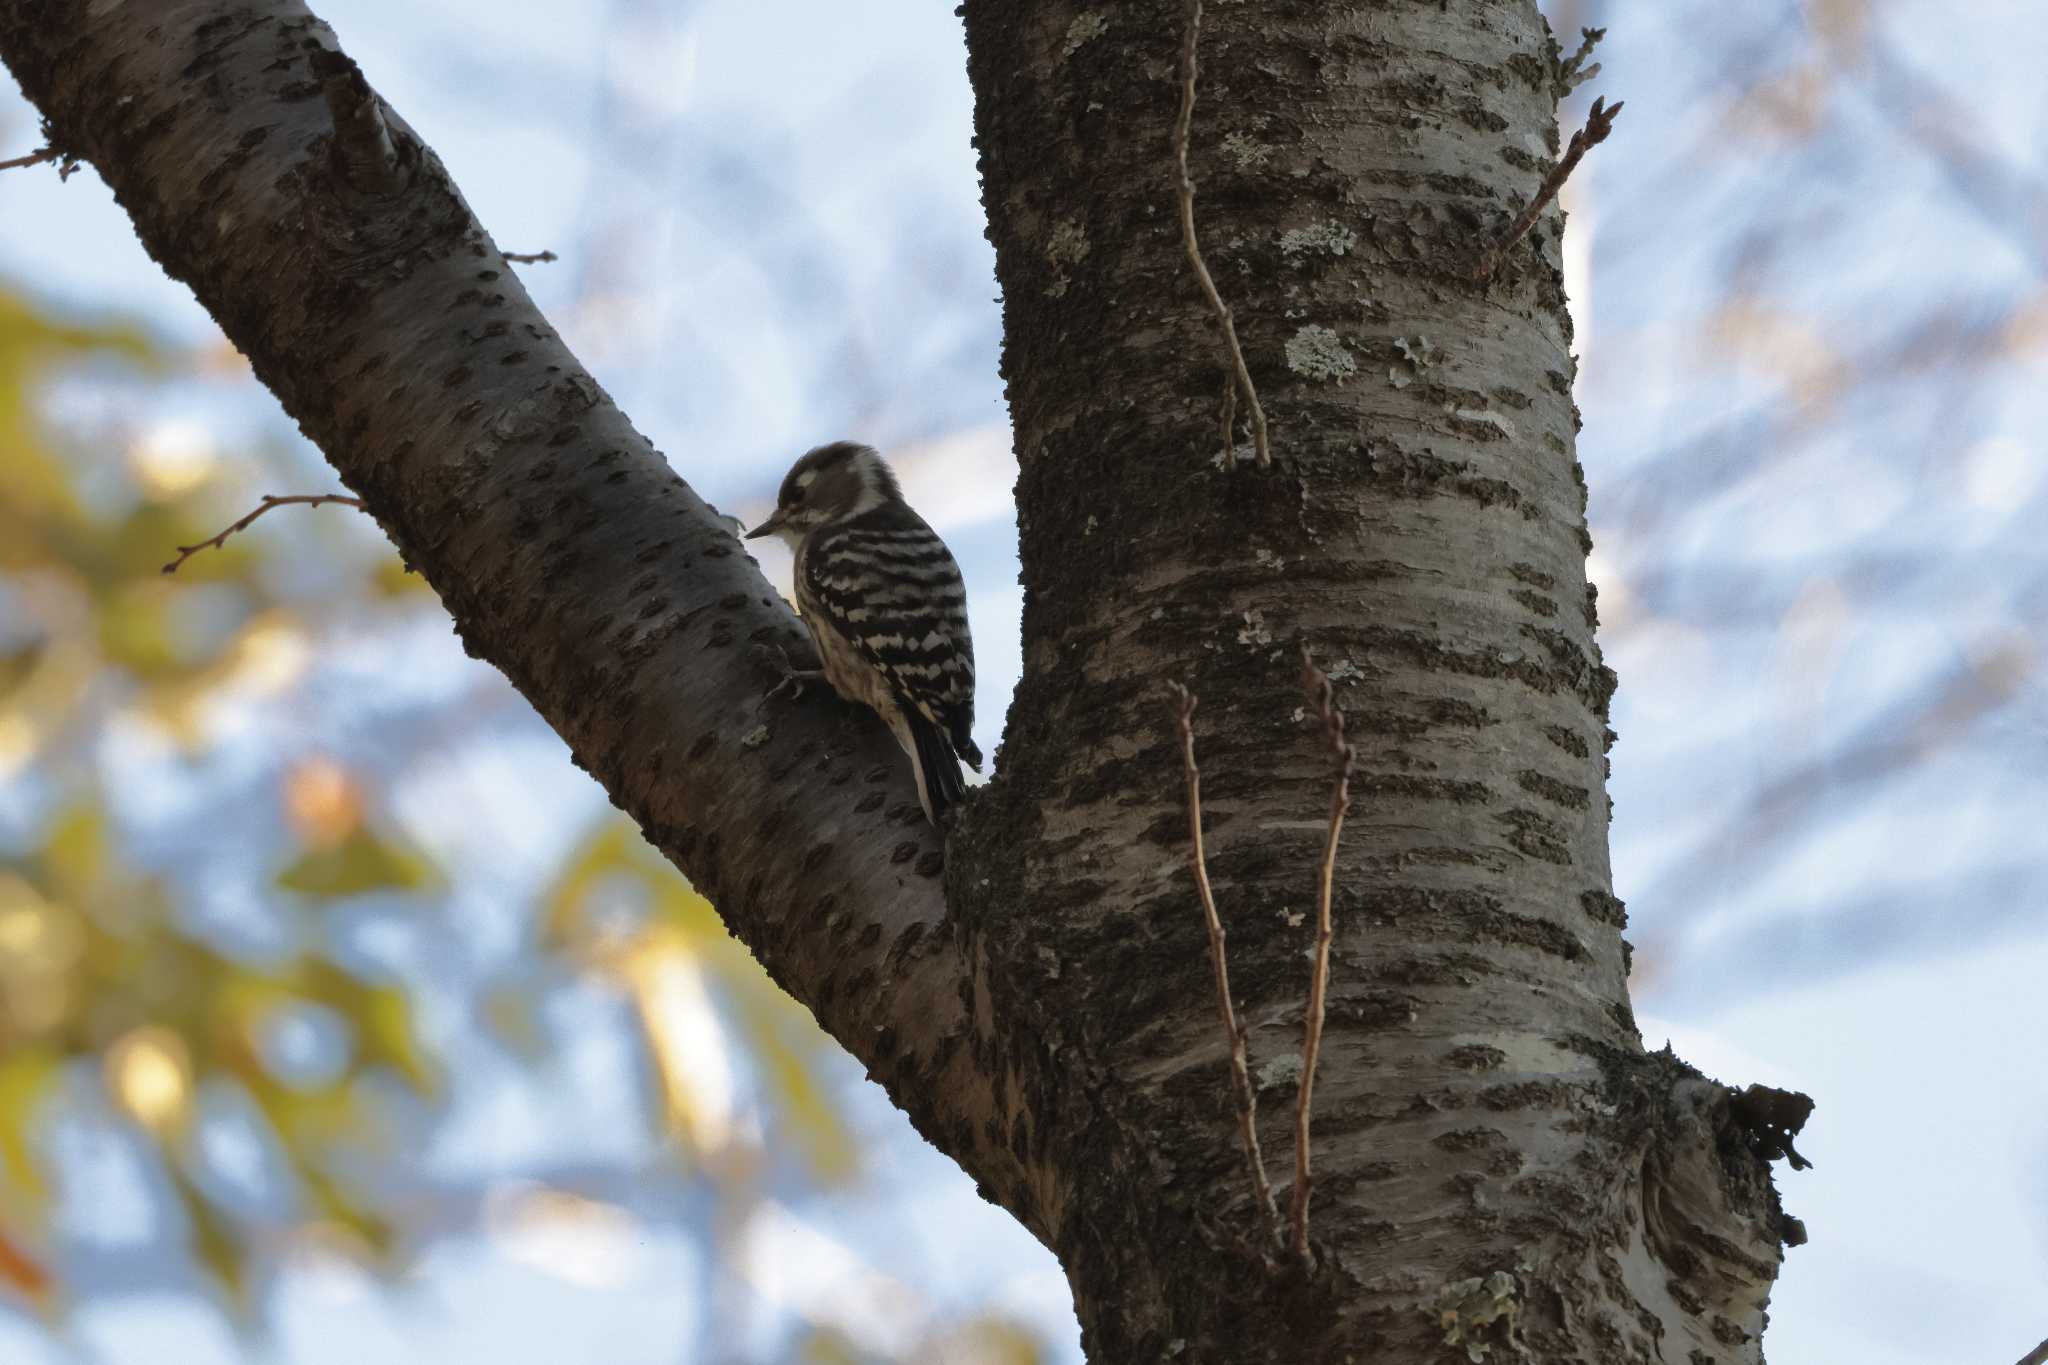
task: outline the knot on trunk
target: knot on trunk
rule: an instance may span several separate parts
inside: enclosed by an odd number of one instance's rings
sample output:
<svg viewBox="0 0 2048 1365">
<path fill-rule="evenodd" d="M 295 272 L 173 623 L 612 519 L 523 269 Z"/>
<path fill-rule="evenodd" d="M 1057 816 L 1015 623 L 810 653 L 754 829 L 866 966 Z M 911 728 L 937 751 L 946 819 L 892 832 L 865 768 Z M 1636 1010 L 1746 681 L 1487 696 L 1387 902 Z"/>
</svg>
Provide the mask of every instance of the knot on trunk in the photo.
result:
<svg viewBox="0 0 2048 1365">
<path fill-rule="evenodd" d="M 1804 1242 L 1804 1228 L 1784 1214 L 1769 1171 L 1770 1157 L 1790 1153 L 1789 1139 L 1811 1108 L 1810 1099 L 1760 1087 L 1741 1093 L 1695 1074 L 1674 1079 L 1665 1098 L 1655 1136 L 1644 1155 L 1641 1190 L 1642 1235 L 1671 1302 L 1683 1311 L 1691 1331 L 1705 1330 L 1718 1348 L 1755 1347 L 1764 1323 L 1764 1310 L 1786 1246 Z"/>
</svg>

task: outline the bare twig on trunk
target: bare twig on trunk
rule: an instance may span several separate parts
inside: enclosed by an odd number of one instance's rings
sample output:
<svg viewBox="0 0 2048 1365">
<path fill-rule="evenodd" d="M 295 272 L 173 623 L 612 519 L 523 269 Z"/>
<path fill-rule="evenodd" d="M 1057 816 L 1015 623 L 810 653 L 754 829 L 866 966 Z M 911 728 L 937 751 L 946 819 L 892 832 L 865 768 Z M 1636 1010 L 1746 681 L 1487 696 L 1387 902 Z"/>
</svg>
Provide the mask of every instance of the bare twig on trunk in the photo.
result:
<svg viewBox="0 0 2048 1365">
<path fill-rule="evenodd" d="M 177 558 L 163 565 L 162 572 L 166 574 L 174 573 L 193 555 L 208 548 L 220 548 L 229 537 L 243 530 L 275 507 L 292 504 L 315 506 L 328 503 L 341 504 L 361 509 L 365 506 L 361 498 L 338 494 L 316 495 L 266 495 L 255 509 L 211 538 L 189 546 L 179 546 Z"/>
<path fill-rule="evenodd" d="M 1602 99 L 1596 99 L 1590 110 L 1585 127 L 1572 136 L 1560 161 L 1543 182 L 1527 207 L 1477 260 L 1470 272 L 1472 280 L 1485 280 L 1493 274 L 1507 251 L 1528 233 L 1560 190 L 1588 149 L 1605 140 L 1611 131 L 1614 120 L 1624 106 L 1622 101 L 1608 108 Z"/>
<path fill-rule="evenodd" d="M 1600 73 L 1601 67 L 1599 63 L 1588 64 L 1592 52 L 1606 34 L 1605 28 L 1581 28 L 1581 45 L 1571 56 L 1558 63 L 1555 84 L 1561 98 Z"/>
<path fill-rule="evenodd" d="M 1263 1164 L 1256 1129 L 1256 1098 L 1249 1072 L 1245 1031 L 1237 1016 L 1230 991 L 1225 949 L 1225 936 L 1207 873 L 1202 834 L 1199 773 L 1195 758 L 1192 718 L 1198 698 L 1181 684 L 1173 683 L 1170 687 L 1176 700 L 1175 710 L 1186 786 L 1190 836 L 1190 861 L 1207 928 L 1213 974 L 1218 996 L 1220 1018 L 1226 1035 L 1237 1102 L 1239 1124 L 1257 1211 L 1268 1243 L 1278 1244 L 1280 1231 L 1276 1204 Z"/>
<path fill-rule="evenodd" d="M 1202 254 L 1197 238 L 1193 204 L 1195 188 L 1189 169 L 1188 148 L 1196 92 L 1198 40 L 1203 0 L 1189 0 L 1181 63 L 1182 100 L 1173 135 L 1179 218 L 1184 246 L 1194 274 L 1218 320 L 1235 383 L 1235 391 L 1245 402 L 1252 433 L 1256 463 L 1262 468 L 1270 466 L 1271 454 L 1265 416 L 1235 329 L 1232 312 L 1221 296 Z M 1226 406 L 1223 464 L 1227 466 L 1235 460 L 1234 432 L 1230 405 Z"/>
<path fill-rule="evenodd" d="M 1295 1173 L 1290 1214 L 1290 1246 L 1302 1263 L 1313 1263 L 1308 1238 L 1308 1215 L 1311 1184 L 1311 1104 L 1323 1028 L 1332 936 L 1333 876 L 1342 823 L 1350 803 L 1349 780 L 1355 753 L 1345 737 L 1345 716 L 1335 704 L 1330 680 L 1315 664 L 1305 644 L 1301 652 L 1304 685 L 1332 757 L 1334 776 L 1326 837 L 1318 875 L 1317 930 L 1309 996 L 1305 1012 L 1305 1032 L 1295 1120 Z"/>
<path fill-rule="evenodd" d="M 545 263 L 557 261 L 559 257 L 551 250 L 543 250 L 537 253 L 523 253 L 505 252 L 501 253 L 503 260 L 512 263 Z"/>
<path fill-rule="evenodd" d="M 20 168 L 58 160 L 61 154 L 53 147 L 46 146 L 22 156 L 0 161 L 0 170 Z"/>
</svg>

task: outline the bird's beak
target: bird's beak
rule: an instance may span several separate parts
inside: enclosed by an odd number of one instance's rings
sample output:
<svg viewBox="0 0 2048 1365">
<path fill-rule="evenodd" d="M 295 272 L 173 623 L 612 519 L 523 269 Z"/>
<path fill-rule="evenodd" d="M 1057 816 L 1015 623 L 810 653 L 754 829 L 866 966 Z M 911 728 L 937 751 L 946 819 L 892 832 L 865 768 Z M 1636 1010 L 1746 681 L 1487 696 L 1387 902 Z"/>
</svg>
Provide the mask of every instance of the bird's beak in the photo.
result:
<svg viewBox="0 0 2048 1365">
<path fill-rule="evenodd" d="M 783 514 L 779 509 L 759 525 L 745 534 L 745 539 L 755 539 L 776 534 L 784 528 Z"/>
</svg>

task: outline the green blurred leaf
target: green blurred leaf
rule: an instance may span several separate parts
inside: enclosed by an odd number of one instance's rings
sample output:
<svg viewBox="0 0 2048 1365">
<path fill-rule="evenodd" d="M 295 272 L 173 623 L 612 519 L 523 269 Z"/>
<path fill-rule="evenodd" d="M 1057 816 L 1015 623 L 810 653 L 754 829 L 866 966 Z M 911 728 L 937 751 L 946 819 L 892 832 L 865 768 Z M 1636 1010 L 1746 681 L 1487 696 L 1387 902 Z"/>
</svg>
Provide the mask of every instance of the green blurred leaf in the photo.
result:
<svg viewBox="0 0 2048 1365">
<path fill-rule="evenodd" d="M 331 847 L 306 850 L 276 877 L 280 887 L 314 897 L 337 898 L 377 891 L 422 891 L 438 885 L 438 874 L 422 854 L 360 827 Z"/>
</svg>

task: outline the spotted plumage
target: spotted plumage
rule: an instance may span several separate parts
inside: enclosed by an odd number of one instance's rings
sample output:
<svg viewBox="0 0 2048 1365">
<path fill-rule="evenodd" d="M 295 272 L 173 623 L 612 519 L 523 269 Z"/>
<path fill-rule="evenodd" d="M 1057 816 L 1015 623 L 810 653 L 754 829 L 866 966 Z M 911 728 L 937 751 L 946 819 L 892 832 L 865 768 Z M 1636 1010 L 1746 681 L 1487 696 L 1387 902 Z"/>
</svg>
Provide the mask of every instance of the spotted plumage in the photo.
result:
<svg viewBox="0 0 2048 1365">
<path fill-rule="evenodd" d="M 782 484 L 776 511 L 748 536 L 779 535 L 794 551 L 797 606 L 818 648 L 825 680 L 841 695 L 876 710 L 911 759 L 921 804 L 935 825 L 965 792 L 958 765 L 962 757 L 979 772 L 982 757 L 972 738 L 974 669 L 964 585 L 957 565 L 939 536 L 904 502 L 892 472 L 872 448 L 849 441 L 815 448 L 797 461 Z"/>
</svg>

